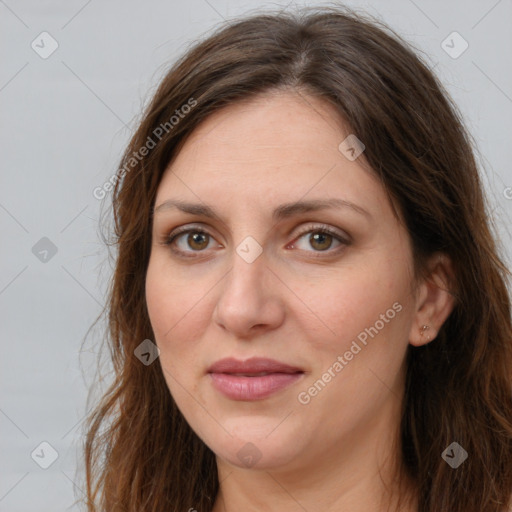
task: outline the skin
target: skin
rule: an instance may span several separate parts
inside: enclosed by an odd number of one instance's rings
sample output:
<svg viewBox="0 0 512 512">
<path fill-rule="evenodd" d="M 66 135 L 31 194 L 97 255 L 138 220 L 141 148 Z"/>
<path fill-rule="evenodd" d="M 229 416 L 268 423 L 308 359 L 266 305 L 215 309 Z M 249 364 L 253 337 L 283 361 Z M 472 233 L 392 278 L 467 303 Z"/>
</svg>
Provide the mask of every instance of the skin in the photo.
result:
<svg viewBox="0 0 512 512">
<path fill-rule="evenodd" d="M 146 279 L 147 306 L 168 388 L 188 423 L 216 455 L 221 486 L 213 511 L 252 510 L 296 511 L 385 510 L 389 501 L 386 486 L 396 498 L 394 473 L 399 454 L 398 431 L 405 370 L 404 361 L 408 344 L 421 345 L 433 339 L 453 308 L 452 297 L 442 286 L 452 271 L 447 257 L 435 255 L 429 263 L 432 279 L 413 284 L 411 238 L 394 212 L 382 185 L 363 164 L 364 154 L 352 162 L 337 148 L 350 132 L 333 108 L 323 100 L 292 91 L 279 91 L 231 105 L 208 117 L 192 134 L 166 170 L 157 192 L 156 208 L 169 198 L 210 205 L 221 216 L 219 220 L 164 207 L 154 213 L 152 249 Z M 214 390 L 207 368 L 217 360 L 228 356 L 243 360 L 253 356 L 270 357 L 305 370 L 301 380 L 261 401 L 234 401 Z M 297 396 L 312 386 L 350 347 L 360 333 L 376 323 L 396 302 L 402 307 L 357 354 L 306 404 L 300 403 Z M 271 213 L 281 203 L 339 197 L 364 209 L 367 215 L 348 207 L 299 214 L 274 222 Z M 173 247 L 198 257 L 189 258 L 175 254 L 165 240 L 179 226 L 202 227 L 209 235 L 195 242 L 185 233 L 176 240 Z M 235 249 L 250 235 L 264 251 L 250 264 Z M 321 223 L 333 229 L 349 243 L 330 237 L 316 242 L 311 237 Z M 405 510 L 417 510 L 412 483 L 407 481 L 402 496 L 412 498 Z M 251 466 L 236 455 L 242 449 L 261 457 Z M 431 327 L 421 334 L 424 323 Z"/>
</svg>

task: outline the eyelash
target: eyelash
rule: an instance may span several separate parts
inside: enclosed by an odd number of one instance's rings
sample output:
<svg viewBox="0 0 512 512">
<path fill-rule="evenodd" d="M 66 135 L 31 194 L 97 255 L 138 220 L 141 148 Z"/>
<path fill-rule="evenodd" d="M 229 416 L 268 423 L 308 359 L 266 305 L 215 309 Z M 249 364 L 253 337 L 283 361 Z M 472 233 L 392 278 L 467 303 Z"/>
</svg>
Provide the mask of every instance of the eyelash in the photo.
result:
<svg viewBox="0 0 512 512">
<path fill-rule="evenodd" d="M 309 226 L 297 234 L 295 240 L 299 239 L 306 234 L 311 233 L 315 233 L 326 234 L 331 236 L 343 245 L 333 250 L 328 249 L 324 251 L 305 251 L 308 252 L 319 253 L 318 255 L 313 257 L 322 258 L 324 253 L 330 255 L 337 253 L 350 243 L 350 241 L 344 238 L 337 232 L 325 225 L 318 225 L 314 226 Z M 167 236 L 163 243 L 165 246 L 172 246 L 177 238 L 181 235 L 190 233 L 203 234 L 213 238 L 213 236 L 207 231 L 200 227 L 189 226 L 187 227 L 179 228 Z M 186 258 L 195 258 L 200 257 L 200 253 L 205 251 L 183 251 L 171 248 L 172 252 Z M 191 256 L 190 252 L 197 253 Z"/>
</svg>

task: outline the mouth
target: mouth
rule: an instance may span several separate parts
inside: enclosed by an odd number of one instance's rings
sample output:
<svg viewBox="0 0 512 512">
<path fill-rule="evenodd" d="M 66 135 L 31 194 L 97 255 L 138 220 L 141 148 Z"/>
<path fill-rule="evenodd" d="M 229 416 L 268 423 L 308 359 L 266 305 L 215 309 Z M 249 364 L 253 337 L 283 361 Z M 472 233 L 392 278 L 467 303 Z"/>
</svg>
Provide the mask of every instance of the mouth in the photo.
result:
<svg viewBox="0 0 512 512">
<path fill-rule="evenodd" d="M 276 373 L 281 373 L 279 372 L 268 372 L 248 373 L 238 373 L 222 372 L 222 373 L 231 375 L 236 376 L 255 377 L 270 375 Z"/>
<path fill-rule="evenodd" d="M 225 358 L 217 361 L 208 368 L 208 373 L 215 373 L 238 374 L 242 376 L 258 376 L 258 374 L 281 373 L 291 374 L 304 371 L 301 368 L 285 363 L 273 359 L 257 357 L 253 357 L 244 361 L 233 358 Z"/>
<path fill-rule="evenodd" d="M 304 371 L 300 368 L 271 359 L 261 358 L 252 358 L 245 361 L 228 358 L 216 362 L 207 370 L 214 388 L 229 399 L 243 401 L 262 400 L 286 388 L 304 376 Z"/>
</svg>

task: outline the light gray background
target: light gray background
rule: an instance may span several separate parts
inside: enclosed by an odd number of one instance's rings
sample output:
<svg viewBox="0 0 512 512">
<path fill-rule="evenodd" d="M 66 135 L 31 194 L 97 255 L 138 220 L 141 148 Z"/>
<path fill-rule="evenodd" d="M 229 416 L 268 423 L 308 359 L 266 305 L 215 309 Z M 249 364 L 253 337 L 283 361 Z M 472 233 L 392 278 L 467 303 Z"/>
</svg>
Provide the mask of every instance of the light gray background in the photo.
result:
<svg viewBox="0 0 512 512">
<path fill-rule="evenodd" d="M 87 392 L 92 383 L 103 325 L 91 333 L 81 355 L 80 347 L 87 330 L 102 308 L 111 268 L 98 228 L 101 204 L 91 193 L 115 172 L 123 148 L 131 134 L 143 104 L 169 65 L 197 39 L 225 20 L 260 7 L 285 7 L 289 2 L 272 2 L 208 0 L 168 1 L 75 0 L 69 1 L 0 0 L 0 96 L 1 110 L 0 123 L 1 159 L 0 220 L 2 228 L 2 262 L 0 285 L 2 340 L 0 411 L 1 445 L 0 511 L 14 512 L 79 510 L 72 502 L 83 493 L 76 469 L 80 447 Z M 485 182 L 509 262 L 512 250 L 508 227 L 512 206 L 511 135 L 512 119 L 512 0 L 396 0 L 347 3 L 382 18 L 425 54 L 465 115 L 466 123 L 478 143 Z M 51 444 L 59 456 L 48 469 L 42 469 L 30 456 L 43 440 Z M 470 44 L 461 56 L 453 60 L 440 45 L 455 30 Z M 58 49 L 44 60 L 30 45 L 45 30 L 58 42 Z M 43 262 L 31 250 L 45 236 L 57 247 L 57 254 Z M 38 448 L 39 462 L 51 455 Z"/>
</svg>

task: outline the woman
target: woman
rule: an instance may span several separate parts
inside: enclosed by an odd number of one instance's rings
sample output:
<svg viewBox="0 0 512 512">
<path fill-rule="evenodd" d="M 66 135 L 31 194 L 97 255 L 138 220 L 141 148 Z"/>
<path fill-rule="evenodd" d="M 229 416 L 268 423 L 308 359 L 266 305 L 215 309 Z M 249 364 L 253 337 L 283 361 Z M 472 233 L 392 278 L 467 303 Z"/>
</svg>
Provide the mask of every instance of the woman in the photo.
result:
<svg viewBox="0 0 512 512">
<path fill-rule="evenodd" d="M 426 65 L 388 27 L 344 9 L 330 8 L 297 14 L 259 15 L 233 22 L 190 50 L 165 76 L 124 155 L 120 171 L 114 180 L 113 207 L 118 252 L 108 311 L 115 381 L 91 416 L 86 446 L 88 507 L 92 511 L 211 511 L 252 510 L 472 512 L 506 512 L 512 490 L 512 340 L 508 272 L 498 255 L 469 138 L 455 105 Z"/>
</svg>

